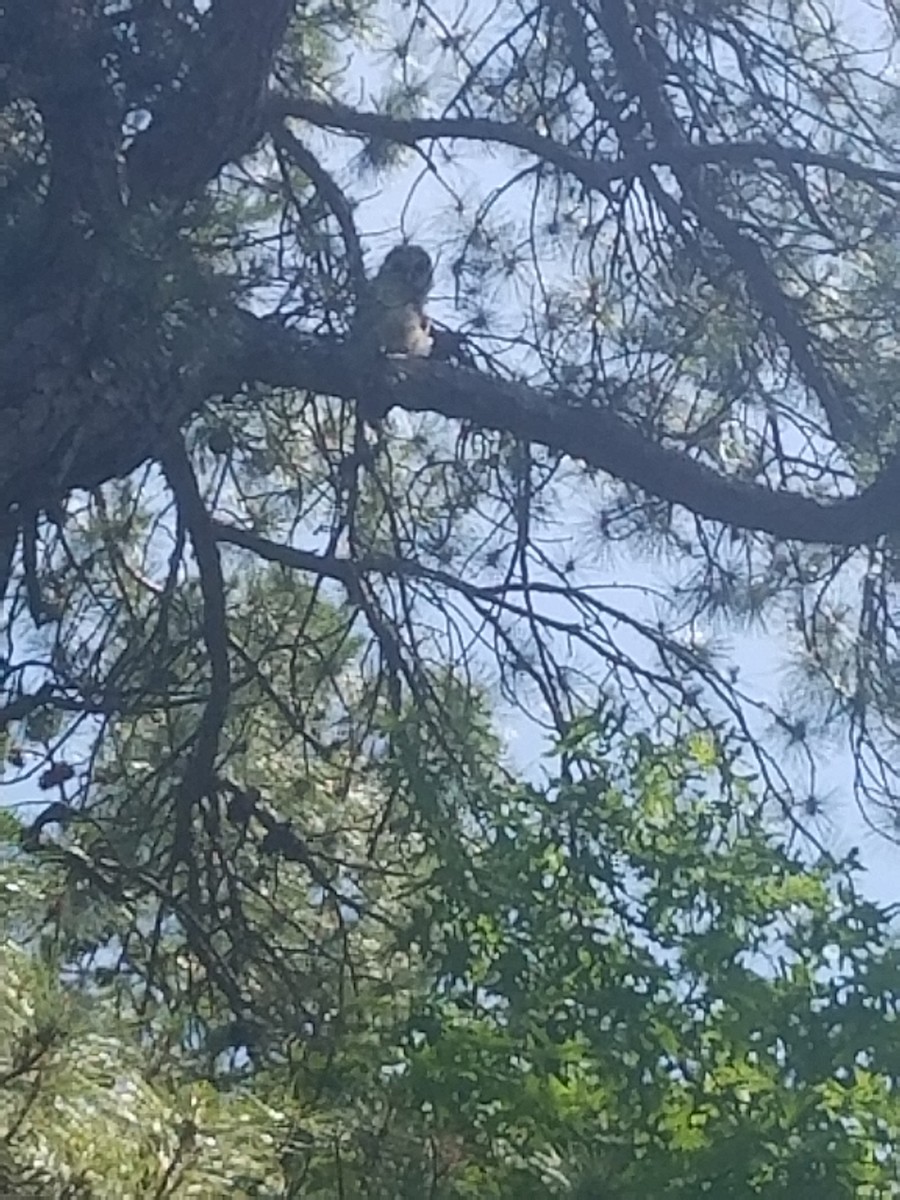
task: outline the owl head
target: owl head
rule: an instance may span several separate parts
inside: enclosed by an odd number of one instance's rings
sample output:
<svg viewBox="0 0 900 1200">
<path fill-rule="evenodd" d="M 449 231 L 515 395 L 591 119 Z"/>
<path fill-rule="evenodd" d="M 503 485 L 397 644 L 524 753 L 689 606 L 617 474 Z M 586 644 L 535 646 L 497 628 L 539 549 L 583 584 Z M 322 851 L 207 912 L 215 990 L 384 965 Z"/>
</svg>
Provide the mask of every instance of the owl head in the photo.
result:
<svg viewBox="0 0 900 1200">
<path fill-rule="evenodd" d="M 391 293 L 399 299 L 410 302 L 423 303 L 431 286 L 433 278 L 433 265 L 431 257 L 425 249 L 415 244 L 400 244 L 391 249 L 385 258 L 377 274 L 376 282 L 389 288 Z"/>
</svg>

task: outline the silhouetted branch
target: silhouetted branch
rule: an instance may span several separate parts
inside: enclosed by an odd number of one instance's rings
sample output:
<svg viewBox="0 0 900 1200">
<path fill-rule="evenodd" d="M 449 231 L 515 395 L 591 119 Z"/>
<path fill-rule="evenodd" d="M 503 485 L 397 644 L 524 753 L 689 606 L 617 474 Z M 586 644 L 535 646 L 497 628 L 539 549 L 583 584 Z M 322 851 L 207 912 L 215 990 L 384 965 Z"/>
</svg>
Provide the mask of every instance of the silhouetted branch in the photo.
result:
<svg viewBox="0 0 900 1200">
<path fill-rule="evenodd" d="M 286 117 L 301 118 L 318 127 L 342 131 L 360 137 L 377 137 L 410 146 L 429 140 L 464 141 L 502 145 L 527 153 L 573 176 L 591 190 L 604 191 L 612 182 L 636 180 L 649 166 L 695 166 L 725 164 L 749 166 L 762 163 L 820 168 L 867 184 L 896 198 L 900 185 L 900 171 L 871 167 L 842 156 L 769 141 L 740 141 L 718 144 L 694 144 L 637 147 L 615 161 L 592 160 L 519 122 L 470 117 L 405 118 L 304 98 L 279 98 L 273 98 L 268 107 L 268 119 L 273 122 Z"/>
<path fill-rule="evenodd" d="M 151 126 L 135 140 L 128 157 L 128 176 L 133 197 L 140 201 L 163 198 L 180 204 L 196 195 L 226 164 L 245 155 L 264 131 L 263 111 L 274 57 L 282 41 L 294 0 L 216 0 L 202 20 L 195 60 L 188 65 L 184 79 L 172 86 L 154 110 Z"/>
<path fill-rule="evenodd" d="M 213 784 L 215 762 L 221 731 L 226 718 L 231 689 L 224 579 L 217 545 L 212 533 L 211 523 L 186 451 L 180 442 L 173 440 L 162 459 L 163 468 L 178 505 L 181 517 L 189 534 L 198 568 L 203 607 L 202 631 L 210 668 L 210 688 L 191 753 L 181 782 L 174 839 L 176 860 L 186 860 L 190 846 L 191 819 L 196 804 Z"/>
<path fill-rule="evenodd" d="M 874 483 L 857 496 L 828 503 L 728 477 L 678 451 L 656 443 L 606 406 L 609 398 L 599 393 L 591 404 L 560 391 L 541 391 L 525 384 L 496 379 L 473 370 L 427 360 L 387 360 L 379 378 L 366 381 L 370 391 L 380 388 L 385 404 L 464 420 L 479 428 L 505 431 L 569 456 L 699 516 L 737 528 L 764 532 L 784 539 L 847 546 L 863 545 L 900 525 L 900 462 L 895 457 Z M 355 361 L 338 339 L 315 338 L 239 310 L 220 314 L 217 337 L 202 348 L 202 359 L 192 368 L 193 387 L 166 399 L 165 424 L 187 420 L 208 395 L 232 395 L 250 381 L 353 400 L 360 383 Z M 38 444 L 30 462 L 28 440 L 12 438 L 0 448 L 0 495 L 11 505 L 29 496 L 36 470 L 44 481 L 56 477 L 60 495 L 75 487 L 92 487 L 165 452 L 154 426 L 122 422 L 122 392 L 106 400 L 95 391 L 80 397 L 60 396 L 58 412 L 62 424 L 52 432 L 56 454 Z M 64 455 L 54 476 L 47 463 Z"/>
<path fill-rule="evenodd" d="M 825 504 L 807 497 L 730 478 L 689 457 L 654 442 L 604 405 L 605 397 L 599 394 L 593 406 L 560 392 L 547 392 L 441 363 L 411 360 L 385 363 L 382 379 L 371 385 L 383 388 L 387 403 L 413 411 L 430 411 L 465 420 L 479 428 L 504 430 L 602 470 L 665 501 L 680 505 L 697 515 L 738 528 L 756 530 L 786 539 L 849 546 L 867 543 L 900 523 L 900 461 L 894 459 L 876 482 L 858 496 Z M 245 356 L 234 364 L 247 380 L 352 398 L 357 387 L 350 359 L 323 340 L 315 344 L 271 322 L 246 317 Z"/>
</svg>

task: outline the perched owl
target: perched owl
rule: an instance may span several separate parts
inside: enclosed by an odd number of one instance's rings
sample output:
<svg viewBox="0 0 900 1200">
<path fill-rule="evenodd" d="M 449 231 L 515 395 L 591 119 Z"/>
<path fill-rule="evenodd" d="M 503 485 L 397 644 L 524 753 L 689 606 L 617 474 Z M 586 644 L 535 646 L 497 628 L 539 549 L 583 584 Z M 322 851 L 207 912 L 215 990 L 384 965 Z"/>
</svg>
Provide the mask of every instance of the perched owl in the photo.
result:
<svg viewBox="0 0 900 1200">
<path fill-rule="evenodd" d="M 433 277 L 433 265 L 429 254 L 422 247 L 411 244 L 401 244 L 390 250 L 360 304 L 354 322 L 354 332 L 367 352 L 426 357 L 431 353 L 433 342 L 429 321 L 424 308 Z"/>
</svg>

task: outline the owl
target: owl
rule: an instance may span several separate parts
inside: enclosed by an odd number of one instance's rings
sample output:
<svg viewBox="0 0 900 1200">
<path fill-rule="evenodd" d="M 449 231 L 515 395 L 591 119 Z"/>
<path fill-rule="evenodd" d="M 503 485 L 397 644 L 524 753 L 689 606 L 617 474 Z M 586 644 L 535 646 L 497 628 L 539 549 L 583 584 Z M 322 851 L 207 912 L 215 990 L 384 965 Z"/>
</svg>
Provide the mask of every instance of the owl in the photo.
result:
<svg viewBox="0 0 900 1200">
<path fill-rule="evenodd" d="M 429 319 L 423 309 L 434 277 L 431 256 L 420 245 L 400 244 L 390 250 L 360 304 L 354 322 L 354 332 L 367 352 L 418 357 L 426 357 L 431 353 L 433 342 Z"/>
</svg>

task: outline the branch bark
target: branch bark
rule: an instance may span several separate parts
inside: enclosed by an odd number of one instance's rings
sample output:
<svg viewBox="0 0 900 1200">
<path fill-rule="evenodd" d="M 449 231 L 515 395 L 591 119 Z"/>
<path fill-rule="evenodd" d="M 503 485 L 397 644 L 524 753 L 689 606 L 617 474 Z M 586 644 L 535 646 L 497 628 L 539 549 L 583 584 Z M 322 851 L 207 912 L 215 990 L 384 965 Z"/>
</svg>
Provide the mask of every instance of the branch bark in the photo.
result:
<svg viewBox="0 0 900 1200">
<path fill-rule="evenodd" d="M 381 389 L 383 404 L 460 419 L 484 429 L 506 431 L 605 472 L 654 496 L 712 521 L 789 540 L 845 546 L 863 545 L 900 526 L 900 455 L 895 455 L 877 480 L 859 495 L 828 502 L 727 477 L 685 454 L 653 442 L 598 399 L 594 407 L 559 392 L 540 391 L 525 384 L 498 380 L 471 369 L 425 360 L 384 360 L 379 378 L 367 377 L 368 390 Z M 124 385 L 31 395 L 28 406 L 3 412 L 7 435 L 0 444 L 0 509 L 50 501 L 74 488 L 91 488 L 164 454 L 163 431 L 189 419 L 210 395 L 235 395 L 244 384 L 254 383 L 355 400 L 359 386 L 358 362 L 340 340 L 304 335 L 270 319 L 235 310 L 220 314 L 202 348 L 203 359 L 182 371 L 180 388 L 165 389 L 153 421 L 123 420 L 123 413 L 147 411 L 147 401 L 130 403 Z"/>
<path fill-rule="evenodd" d="M 274 58 L 282 42 L 294 0 L 217 0 L 206 15 L 196 57 L 189 66 L 183 84 L 170 90 L 156 109 L 150 127 L 136 139 L 128 156 L 128 177 L 134 199 L 144 201 L 163 197 L 179 205 L 199 193 L 224 165 L 247 153 L 264 130 L 263 112 Z"/>
<path fill-rule="evenodd" d="M 523 123 L 476 117 L 403 118 L 368 110 L 359 110 L 336 102 L 326 103 L 304 97 L 274 98 L 268 103 L 266 121 L 270 128 L 278 128 L 286 118 L 297 118 L 323 129 L 336 130 L 362 138 L 377 137 L 411 147 L 425 141 L 466 141 L 505 146 L 519 150 L 570 174 L 590 190 L 604 191 L 612 182 L 635 180 L 651 166 L 681 167 L 723 164 L 750 166 L 766 162 L 777 166 L 815 167 L 864 183 L 896 199 L 900 190 L 900 171 L 869 166 L 843 156 L 767 140 L 709 144 L 658 145 L 636 148 L 615 161 L 601 161 L 587 158 L 550 137 L 544 136 Z"/>
<path fill-rule="evenodd" d="M 586 406 L 561 393 L 541 392 L 526 385 L 494 379 L 475 371 L 426 360 L 385 361 L 381 380 L 369 385 L 383 388 L 386 405 L 458 418 L 485 429 L 505 430 L 601 470 L 656 497 L 684 507 L 699 516 L 735 527 L 767 533 L 783 539 L 848 546 L 862 545 L 900 525 L 900 456 L 894 456 L 877 481 L 859 495 L 827 504 L 805 496 L 729 478 L 681 453 L 653 442 L 608 408 Z M 352 399 L 359 383 L 351 358 L 334 343 L 304 339 L 272 322 L 245 316 L 244 355 L 232 365 L 239 372 L 228 384 L 223 377 L 218 391 L 236 390 L 237 383 L 250 380 L 280 387 L 295 387 Z"/>
</svg>

